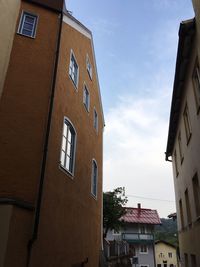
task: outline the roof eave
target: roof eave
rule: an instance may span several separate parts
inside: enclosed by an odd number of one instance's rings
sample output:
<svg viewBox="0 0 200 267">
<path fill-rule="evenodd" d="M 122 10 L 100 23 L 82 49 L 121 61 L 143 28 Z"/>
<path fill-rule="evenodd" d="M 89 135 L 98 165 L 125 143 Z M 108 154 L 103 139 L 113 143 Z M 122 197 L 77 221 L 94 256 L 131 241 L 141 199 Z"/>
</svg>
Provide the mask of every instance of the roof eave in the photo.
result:
<svg viewBox="0 0 200 267">
<path fill-rule="evenodd" d="M 172 98 L 171 107 L 169 127 L 168 134 L 168 138 L 166 152 L 166 161 L 172 155 L 177 129 L 180 112 L 181 102 L 184 90 L 184 84 L 187 68 L 189 58 L 192 45 L 192 41 L 194 36 L 195 30 L 195 19 L 185 21 L 181 22 L 179 30 L 179 40 L 177 54 L 175 73 Z"/>
</svg>

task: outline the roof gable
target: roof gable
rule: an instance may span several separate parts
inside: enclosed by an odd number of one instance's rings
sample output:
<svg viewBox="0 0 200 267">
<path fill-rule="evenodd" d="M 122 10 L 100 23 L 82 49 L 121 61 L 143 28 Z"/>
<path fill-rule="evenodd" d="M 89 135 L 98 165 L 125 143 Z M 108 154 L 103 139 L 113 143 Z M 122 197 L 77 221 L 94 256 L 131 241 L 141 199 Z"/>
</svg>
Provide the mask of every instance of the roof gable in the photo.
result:
<svg viewBox="0 0 200 267">
<path fill-rule="evenodd" d="M 141 208 L 128 208 L 130 207 L 126 208 L 127 213 L 121 218 L 124 222 L 129 223 L 136 223 L 147 224 L 156 225 L 161 224 L 161 223 L 160 219 L 156 210 L 147 209 Z"/>
</svg>

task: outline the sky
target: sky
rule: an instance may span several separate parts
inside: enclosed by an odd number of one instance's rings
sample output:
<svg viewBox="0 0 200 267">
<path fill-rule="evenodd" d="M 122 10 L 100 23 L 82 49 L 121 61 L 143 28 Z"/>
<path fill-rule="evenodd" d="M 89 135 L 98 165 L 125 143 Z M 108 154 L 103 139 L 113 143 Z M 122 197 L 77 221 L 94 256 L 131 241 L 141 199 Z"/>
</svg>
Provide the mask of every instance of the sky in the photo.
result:
<svg viewBox="0 0 200 267">
<path fill-rule="evenodd" d="M 166 162 L 164 153 L 166 149 L 170 110 L 175 68 L 178 40 L 178 32 L 181 21 L 193 18 L 194 14 L 191 0 L 83 0 L 66 0 L 67 8 L 72 14 L 77 19 L 92 31 L 100 86 L 105 117 L 103 167 L 104 191 L 110 191 L 118 187 L 125 187 L 125 191 L 128 198 L 128 206 L 136 207 L 139 202 L 143 208 L 157 209 L 160 217 L 167 217 L 170 213 L 175 212 L 175 200 L 172 167 L 170 162 Z"/>
</svg>

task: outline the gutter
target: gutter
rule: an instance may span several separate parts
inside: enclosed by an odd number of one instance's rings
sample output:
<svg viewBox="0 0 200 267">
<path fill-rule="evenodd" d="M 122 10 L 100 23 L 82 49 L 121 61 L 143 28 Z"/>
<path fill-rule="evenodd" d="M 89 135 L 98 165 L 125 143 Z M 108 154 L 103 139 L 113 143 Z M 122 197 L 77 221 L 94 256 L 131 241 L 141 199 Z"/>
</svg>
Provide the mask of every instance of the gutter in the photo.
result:
<svg viewBox="0 0 200 267">
<path fill-rule="evenodd" d="M 40 220 L 40 216 L 42 200 L 44 185 L 45 174 L 46 168 L 47 159 L 48 151 L 49 139 L 51 126 L 52 116 L 54 101 L 55 89 L 57 73 L 59 56 L 62 27 L 63 15 L 63 11 L 60 11 L 59 17 L 60 17 L 59 29 L 58 32 L 56 49 L 54 67 L 53 73 L 53 77 L 51 89 L 51 93 L 50 100 L 48 117 L 47 124 L 45 139 L 44 144 L 43 155 L 39 185 L 38 193 L 35 210 L 35 215 L 32 236 L 28 244 L 28 249 L 27 262 L 26 266 L 28 267 L 30 263 L 32 248 L 34 243 L 37 239 L 38 235 L 38 231 Z"/>
</svg>

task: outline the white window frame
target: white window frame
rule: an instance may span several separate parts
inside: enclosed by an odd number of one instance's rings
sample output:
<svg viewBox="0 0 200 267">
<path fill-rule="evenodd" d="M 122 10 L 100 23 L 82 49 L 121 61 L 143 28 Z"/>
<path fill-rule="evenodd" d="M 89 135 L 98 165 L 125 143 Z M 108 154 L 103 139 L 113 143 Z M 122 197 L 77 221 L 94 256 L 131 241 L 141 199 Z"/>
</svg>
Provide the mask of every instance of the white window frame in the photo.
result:
<svg viewBox="0 0 200 267">
<path fill-rule="evenodd" d="M 95 159 L 92 159 L 92 166 L 91 181 L 91 193 L 94 198 L 97 199 L 98 187 L 98 167 L 97 163 Z M 95 190 L 96 192 L 93 191 L 94 187 L 94 165 L 96 168 L 96 185 Z"/>
<path fill-rule="evenodd" d="M 140 254 L 148 254 L 148 248 L 147 244 L 141 244 L 140 247 Z M 147 248 L 146 252 L 143 252 L 142 250 L 142 246 L 146 246 L 146 250 Z"/>
<path fill-rule="evenodd" d="M 94 108 L 94 112 L 93 116 L 94 116 L 93 120 L 93 124 L 94 128 L 96 131 L 97 133 L 98 131 L 98 114 L 95 107 Z"/>
<path fill-rule="evenodd" d="M 18 34 L 31 38 L 35 38 L 37 29 L 38 21 L 39 18 L 38 15 L 28 12 L 24 10 L 23 10 L 21 14 L 21 16 L 17 32 Z M 34 18 L 33 28 L 30 35 L 23 33 L 24 28 L 25 20 L 27 16 Z"/>
<path fill-rule="evenodd" d="M 89 57 L 88 53 L 86 56 L 86 65 L 87 71 L 91 80 L 92 80 L 92 65 L 89 58 Z"/>
<path fill-rule="evenodd" d="M 76 58 L 74 53 L 72 49 L 71 50 L 70 54 L 69 69 L 69 76 L 72 81 L 72 82 L 76 89 L 78 89 L 79 75 L 79 66 Z M 73 69 L 75 66 L 76 65 L 77 67 L 77 72 L 76 76 L 77 78 L 76 81 L 74 77 L 74 73 Z M 75 62 L 75 65 L 73 64 L 72 59 L 73 57 L 73 61 Z"/>
<path fill-rule="evenodd" d="M 114 230 L 112 230 L 112 234 L 116 236 L 120 236 L 121 235 L 121 231 L 120 230 L 117 232 Z"/>
<path fill-rule="evenodd" d="M 60 167 L 63 169 L 72 176 L 74 176 L 75 163 L 76 145 L 77 134 L 75 128 L 70 120 L 66 117 L 65 116 L 63 121 L 62 136 L 61 144 L 60 161 Z M 68 141 L 70 140 L 68 138 L 69 130 L 71 134 L 71 136 L 73 143 Z M 66 165 L 66 159 L 69 158 L 69 169 Z M 67 154 L 68 150 L 68 146 L 69 144 L 71 149 L 70 151 L 70 155 Z M 62 156 L 64 153 L 64 165 L 62 162 Z M 65 128 L 65 124 L 66 126 L 68 128 Z M 71 128 L 72 131 L 70 131 Z M 73 135 L 72 133 L 73 131 Z"/>
<path fill-rule="evenodd" d="M 86 84 L 84 82 L 83 91 L 83 103 L 87 111 L 89 112 L 90 108 L 90 93 Z M 88 94 L 85 94 L 85 92 L 86 90 Z M 87 102 L 86 99 L 88 99 L 88 100 Z M 88 98 L 87 97 L 88 95 Z"/>
</svg>

